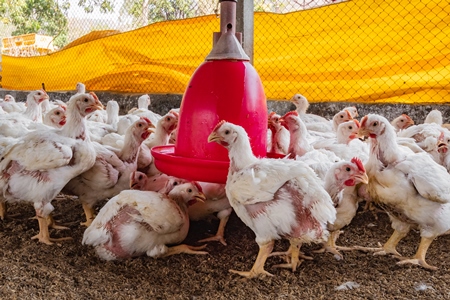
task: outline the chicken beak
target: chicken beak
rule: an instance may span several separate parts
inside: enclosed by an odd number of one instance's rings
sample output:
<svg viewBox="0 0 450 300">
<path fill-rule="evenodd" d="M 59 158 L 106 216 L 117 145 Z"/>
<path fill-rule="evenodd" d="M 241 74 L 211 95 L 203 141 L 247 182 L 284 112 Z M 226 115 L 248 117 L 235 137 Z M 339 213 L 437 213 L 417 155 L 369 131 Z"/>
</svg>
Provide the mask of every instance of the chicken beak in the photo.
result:
<svg viewBox="0 0 450 300">
<path fill-rule="evenodd" d="M 207 200 L 205 195 L 201 192 L 199 192 L 199 194 L 194 197 L 197 202 L 201 202 L 203 203 Z"/>
<path fill-rule="evenodd" d="M 208 137 L 208 142 L 218 142 L 222 139 L 221 138 L 216 132 L 212 132 Z"/>
<path fill-rule="evenodd" d="M 369 180 L 368 175 L 364 172 L 363 174 L 359 174 L 354 177 L 358 180 L 356 181 L 358 181 L 365 184 L 368 184 Z"/>
</svg>

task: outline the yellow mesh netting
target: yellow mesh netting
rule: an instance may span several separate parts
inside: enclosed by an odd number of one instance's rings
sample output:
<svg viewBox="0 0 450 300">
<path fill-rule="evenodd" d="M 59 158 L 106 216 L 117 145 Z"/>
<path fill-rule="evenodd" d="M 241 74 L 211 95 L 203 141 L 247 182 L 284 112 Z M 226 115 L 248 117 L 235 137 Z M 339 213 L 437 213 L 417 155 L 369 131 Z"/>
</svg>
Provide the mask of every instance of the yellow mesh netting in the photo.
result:
<svg viewBox="0 0 450 300">
<path fill-rule="evenodd" d="M 289 99 L 294 93 L 302 93 L 312 102 L 328 101 L 427 103 L 442 103 L 450 100 L 450 6 L 447 1 L 414 0 L 386 1 L 365 1 L 357 0 L 315 9 L 285 14 L 255 13 L 255 42 L 254 65 L 260 75 L 268 99 Z M 202 63 L 212 47 L 212 32 L 219 30 L 219 20 L 213 15 L 197 18 L 157 23 L 129 32 L 107 36 L 110 32 L 105 32 L 105 38 L 100 31 L 82 38 L 60 51 L 46 56 L 25 58 L 3 56 L 3 89 L 30 90 L 39 88 L 43 81 L 48 91 L 74 90 L 76 82 L 84 82 L 88 90 L 137 93 L 167 93 L 182 94 L 193 72 Z"/>
</svg>

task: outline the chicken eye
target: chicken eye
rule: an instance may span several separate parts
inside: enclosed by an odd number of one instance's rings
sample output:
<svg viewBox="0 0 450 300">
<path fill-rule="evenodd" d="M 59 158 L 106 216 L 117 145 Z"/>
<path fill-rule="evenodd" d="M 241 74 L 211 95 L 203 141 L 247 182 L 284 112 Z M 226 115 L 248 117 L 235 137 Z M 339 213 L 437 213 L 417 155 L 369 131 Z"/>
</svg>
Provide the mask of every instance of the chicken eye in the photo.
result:
<svg viewBox="0 0 450 300">
<path fill-rule="evenodd" d="M 373 126 L 377 126 L 378 124 L 377 120 L 376 122 L 373 123 Z"/>
<path fill-rule="evenodd" d="M 351 126 L 347 127 L 351 130 L 354 128 Z"/>
<path fill-rule="evenodd" d="M 399 120 L 402 122 L 404 122 L 404 120 Z"/>
<path fill-rule="evenodd" d="M 141 127 L 142 127 L 142 123 L 139 123 L 138 126 Z"/>
<path fill-rule="evenodd" d="M 172 119 L 169 117 L 167 117 L 166 120 L 169 121 Z"/>
<path fill-rule="evenodd" d="M 347 167 L 346 170 L 348 172 L 351 170 L 350 167 Z"/>
<path fill-rule="evenodd" d="M 339 116 L 342 118 L 345 116 L 341 115 Z"/>
<path fill-rule="evenodd" d="M 137 178 L 140 180 L 144 179 L 143 178 L 143 176 L 141 175 Z"/>
<path fill-rule="evenodd" d="M 178 185 L 178 182 L 175 181 L 173 184 L 174 186 Z"/>
<path fill-rule="evenodd" d="M 192 191 L 192 189 L 188 189 L 188 192 L 191 193 Z"/>
<path fill-rule="evenodd" d="M 60 112 L 56 112 L 56 115 L 60 115 Z"/>
<path fill-rule="evenodd" d="M 88 100 L 87 98 L 86 98 L 84 98 L 84 102 L 86 102 L 87 104 Z"/>
<path fill-rule="evenodd" d="M 226 130 L 225 133 L 227 135 L 231 132 L 228 130 Z"/>
</svg>

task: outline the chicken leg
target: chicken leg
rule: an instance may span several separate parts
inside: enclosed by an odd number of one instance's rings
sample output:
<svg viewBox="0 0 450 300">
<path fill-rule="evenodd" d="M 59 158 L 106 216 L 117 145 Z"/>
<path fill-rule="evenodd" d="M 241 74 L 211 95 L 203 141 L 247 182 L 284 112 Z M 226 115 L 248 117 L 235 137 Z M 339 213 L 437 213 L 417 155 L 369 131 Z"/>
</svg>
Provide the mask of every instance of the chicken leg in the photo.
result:
<svg viewBox="0 0 450 300">
<path fill-rule="evenodd" d="M 392 254 L 397 257 L 399 258 L 403 257 L 397 252 L 396 247 L 400 240 L 407 235 L 408 231 L 404 232 L 399 232 L 401 231 L 394 230 L 393 234 L 391 236 L 387 242 L 381 247 L 374 248 L 357 246 L 352 247 L 356 250 L 359 250 L 369 252 L 374 252 L 374 255 L 383 255 Z"/>
<path fill-rule="evenodd" d="M 326 243 L 324 243 L 322 248 L 318 250 L 314 251 L 314 253 L 323 253 L 328 252 L 334 255 L 334 257 L 338 260 L 343 259 L 343 258 L 342 254 L 338 251 L 344 251 L 357 250 L 353 247 L 349 247 L 337 246 L 336 244 L 336 240 L 337 240 L 339 236 L 343 231 L 337 230 L 329 232 L 331 233 Z"/>
<path fill-rule="evenodd" d="M 204 249 L 206 246 L 206 244 L 198 247 L 190 246 L 189 246 L 185 244 L 180 244 L 182 245 L 172 246 L 174 247 L 169 247 L 168 250 L 162 257 L 166 257 L 177 254 L 184 253 L 191 254 L 204 255 L 209 253 L 205 251 L 198 251 Z"/>
<path fill-rule="evenodd" d="M 3 220 L 4 220 L 4 219 L 6 215 L 7 210 L 6 206 L 6 202 L 4 200 L 0 200 L 0 219 Z"/>
<path fill-rule="evenodd" d="M 400 258 L 401 260 L 396 264 L 414 264 L 422 266 L 424 268 L 431 270 L 437 270 L 437 267 L 429 265 L 425 260 L 425 257 L 428 249 L 434 238 L 430 238 L 422 237 L 417 251 L 414 257 L 410 259 L 404 258 Z"/>
<path fill-rule="evenodd" d="M 93 219 L 94 221 L 95 215 L 94 210 L 91 205 L 82 201 L 81 200 L 82 205 L 86 218 L 86 222 L 81 222 L 80 225 L 85 225 L 83 226 L 89 227 L 92 223 Z"/>
<path fill-rule="evenodd" d="M 290 239 L 290 246 L 287 252 L 291 254 L 288 256 L 287 263 L 283 264 L 276 265 L 273 267 L 284 268 L 288 268 L 292 269 L 292 272 L 295 272 L 297 267 L 303 262 L 303 259 L 300 260 L 300 248 L 302 244 L 299 239 Z"/>
<path fill-rule="evenodd" d="M 227 246 L 227 244 L 224 238 L 224 235 L 225 227 L 229 219 L 230 215 L 227 216 L 220 219 L 220 220 L 218 229 L 215 235 L 211 237 L 203 239 L 198 241 L 200 243 L 212 241 L 218 241 L 224 245 L 225 246 Z"/>
<path fill-rule="evenodd" d="M 37 218 L 39 225 L 39 233 L 31 238 L 34 239 L 38 239 L 39 241 L 48 245 L 52 245 L 54 241 L 55 242 L 63 241 L 72 239 L 71 237 L 61 238 L 55 239 L 57 238 L 50 238 L 49 234 L 48 225 L 48 217 L 45 217 L 37 216 Z"/>
<path fill-rule="evenodd" d="M 288 250 L 283 252 L 272 252 L 269 256 L 269 257 L 278 256 L 285 256 L 286 261 L 289 263 L 290 261 L 292 250 L 291 245 Z M 313 260 L 313 257 L 305 255 L 302 251 L 299 251 L 298 255 L 299 257 L 300 258 L 304 260 Z M 301 248 L 301 244 L 299 248 L 299 249 Z"/>
<path fill-rule="evenodd" d="M 243 271 L 231 270 L 230 268 L 229 272 L 241 275 L 242 276 L 248 278 L 254 278 L 260 276 L 273 276 L 272 274 L 264 270 L 264 265 L 267 258 L 273 249 L 274 243 L 274 241 L 271 241 L 265 244 L 259 245 L 259 251 L 256 259 L 253 266 L 250 271 Z"/>
</svg>

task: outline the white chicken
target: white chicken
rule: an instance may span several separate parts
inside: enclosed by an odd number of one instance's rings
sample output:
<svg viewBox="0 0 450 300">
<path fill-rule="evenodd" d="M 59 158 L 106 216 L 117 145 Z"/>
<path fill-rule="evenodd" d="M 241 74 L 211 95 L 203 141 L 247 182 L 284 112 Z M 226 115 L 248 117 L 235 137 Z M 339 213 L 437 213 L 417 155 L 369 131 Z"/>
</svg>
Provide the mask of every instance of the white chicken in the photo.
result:
<svg viewBox="0 0 450 300">
<path fill-rule="evenodd" d="M 60 129 L 41 130 L 32 132 L 20 138 L 18 142 L 8 149 L 0 159 L 0 193 L 2 200 L 11 201 L 24 201 L 33 203 L 39 224 L 39 234 L 33 237 L 46 244 L 52 244 L 53 239 L 49 235 L 47 218 L 54 208 L 51 202 L 67 183 L 73 178 L 92 167 L 95 161 L 95 150 L 89 138 L 89 134 L 86 129 L 85 117 L 94 110 L 103 108 L 95 94 L 80 94 L 72 97 L 68 102 L 67 115 L 67 124 Z"/>
<path fill-rule="evenodd" d="M 166 194 L 148 191 L 125 190 L 107 202 L 101 209 L 91 225 L 84 233 L 82 244 L 94 246 L 97 253 L 101 258 L 107 260 L 124 259 L 145 254 L 151 257 L 165 257 L 179 253 L 198 254 L 208 254 L 200 250 L 207 246 L 193 247 L 187 245 L 167 246 L 180 243 L 186 238 L 189 228 L 189 221 L 187 207 L 191 204 L 205 199 L 198 185 L 194 183 L 185 183 L 176 186 Z"/>
<path fill-rule="evenodd" d="M 268 152 L 272 153 L 281 154 L 287 154 L 289 145 L 290 135 L 288 130 L 281 124 L 279 120 L 282 117 L 274 112 L 271 112 L 268 117 L 268 130 L 269 128 L 268 134 L 270 138 L 270 143 L 268 143 Z"/>
<path fill-rule="evenodd" d="M 232 212 L 231 206 L 226 195 L 224 184 L 202 182 L 198 182 L 199 183 L 205 196 L 205 201 L 195 203 L 188 208 L 190 221 L 198 221 L 204 219 L 217 213 L 217 218 L 220 220 L 218 230 L 214 236 L 197 241 L 199 242 L 218 241 L 227 246 L 224 236 L 225 227 Z M 166 187 L 169 181 L 171 181 L 172 185 L 181 184 L 187 182 L 186 180 L 173 177 L 162 173 L 149 177 L 144 173 L 137 171 L 132 173 L 130 180 L 130 188 L 133 189 L 145 191 L 153 191 L 160 192 Z"/>
<path fill-rule="evenodd" d="M 247 272 L 231 270 L 230 271 L 249 278 L 271 274 L 264 270 L 265 262 L 272 250 L 276 239 L 287 238 L 290 242 L 290 262 L 279 267 L 291 268 L 294 272 L 299 264 L 300 247 L 302 243 L 319 242 L 326 241 L 328 236 L 327 223 L 334 223 L 336 212 L 330 197 L 323 187 L 320 180 L 308 166 L 302 162 L 288 159 L 278 159 L 258 158 L 253 155 L 248 135 L 242 127 L 221 120 L 208 137 L 208 142 L 216 142 L 229 150 L 230 165 L 226 183 L 226 193 L 231 205 L 238 216 L 256 234 L 256 241 L 259 246 L 259 253 L 251 270 Z"/>
<path fill-rule="evenodd" d="M 94 207 L 97 202 L 116 195 L 123 190 L 128 189 L 131 172 L 136 171 L 137 165 L 137 159 L 142 141 L 146 139 L 150 134 L 149 130 L 154 125 L 147 119 L 143 117 L 132 125 L 126 133 L 124 147 L 120 149 L 109 148 L 97 143 L 93 143 L 97 154 L 95 160 L 95 164 L 88 170 L 73 179 L 65 186 L 63 191 L 68 194 L 78 196 L 82 204 L 86 217 L 86 221 L 81 225 L 89 226 L 94 218 Z"/>
<path fill-rule="evenodd" d="M 346 160 L 350 160 L 357 155 L 364 162 L 368 161 L 369 151 L 369 145 L 358 138 L 359 134 L 358 132 L 360 125 L 358 120 L 354 119 L 340 124 L 336 133 L 336 138 L 332 139 L 325 139 L 316 141 L 311 145 L 316 149 L 324 149 L 330 151 L 334 153 L 340 158 Z"/>
<path fill-rule="evenodd" d="M 152 176 L 161 172 L 154 166 L 153 158 L 151 155 L 150 149 L 155 146 L 166 145 L 169 143 L 170 136 L 173 131 L 177 129 L 178 124 L 179 114 L 173 111 L 169 111 L 169 112 L 159 119 L 156 125 L 155 132 L 147 139 L 143 143 L 141 151 L 139 155 L 138 162 L 138 167 L 139 171 L 145 172 L 148 176 Z"/>
<path fill-rule="evenodd" d="M 434 239 L 440 235 L 447 233 L 450 229 L 450 175 L 445 168 L 434 162 L 427 153 L 412 153 L 404 150 L 396 144 L 396 131 L 386 118 L 375 114 L 369 114 L 362 119 L 360 133 L 370 137 L 371 148 L 370 157 L 366 167 L 370 182 L 360 193 L 385 210 L 389 215 L 394 232 L 388 241 L 381 248 L 369 249 L 375 251 L 379 254 L 393 254 L 401 258 L 399 264 L 411 263 L 420 265 L 425 268 L 434 270 L 436 268 L 428 264 L 425 259 L 428 248 Z M 409 233 L 409 229 L 417 227 L 420 232 L 421 240 L 415 256 L 411 259 L 402 258 L 396 249 L 398 242 Z"/>
<path fill-rule="evenodd" d="M 0 102 L 0 108 L 1 106 L 3 110 L 8 113 L 21 113 L 25 111 L 26 110 L 26 106 L 24 102 L 16 102 L 14 97 L 12 95 L 8 94 L 4 96 L 4 101 Z"/>
<path fill-rule="evenodd" d="M 60 128 L 66 124 L 66 109 L 60 106 L 57 106 L 49 111 L 44 117 L 43 122 L 45 125 L 56 128 Z"/>
<path fill-rule="evenodd" d="M 303 121 L 299 117 L 296 111 L 292 111 L 285 114 L 280 120 L 283 125 L 287 127 L 290 133 L 290 142 L 288 151 L 289 157 L 306 163 L 310 167 L 314 170 L 319 177 L 324 180 L 326 174 L 331 165 L 341 160 L 341 159 L 332 152 L 324 149 L 316 149 L 308 142 L 307 137 L 308 131 Z"/>
<path fill-rule="evenodd" d="M 391 121 L 391 123 L 397 132 L 399 132 L 413 125 L 414 125 L 414 121 L 406 114 L 403 114 L 395 118 Z"/>
<path fill-rule="evenodd" d="M 327 242 L 322 249 L 315 252 L 329 252 L 335 255 L 336 259 L 341 259 L 342 257 L 338 250 L 354 250 L 354 248 L 336 246 L 336 241 L 341 232 L 340 230 L 351 222 L 357 212 L 359 199 L 357 193 L 356 186 L 360 183 L 368 184 L 368 177 L 362 162 L 359 158 L 354 157 L 349 161 L 338 162 L 331 167 L 327 173 L 324 186 L 327 191 L 330 195 L 336 209 L 336 219 L 333 224 L 328 224 L 328 230 L 331 232 Z"/>
<path fill-rule="evenodd" d="M 150 119 L 153 124 L 157 124 L 158 120 L 162 118 L 162 116 L 148 109 L 148 107 L 150 104 L 150 96 L 148 95 L 143 95 L 138 98 L 138 104 L 139 108 L 135 110 L 130 111 L 129 114 L 132 114 L 141 117 L 146 117 Z"/>
</svg>

